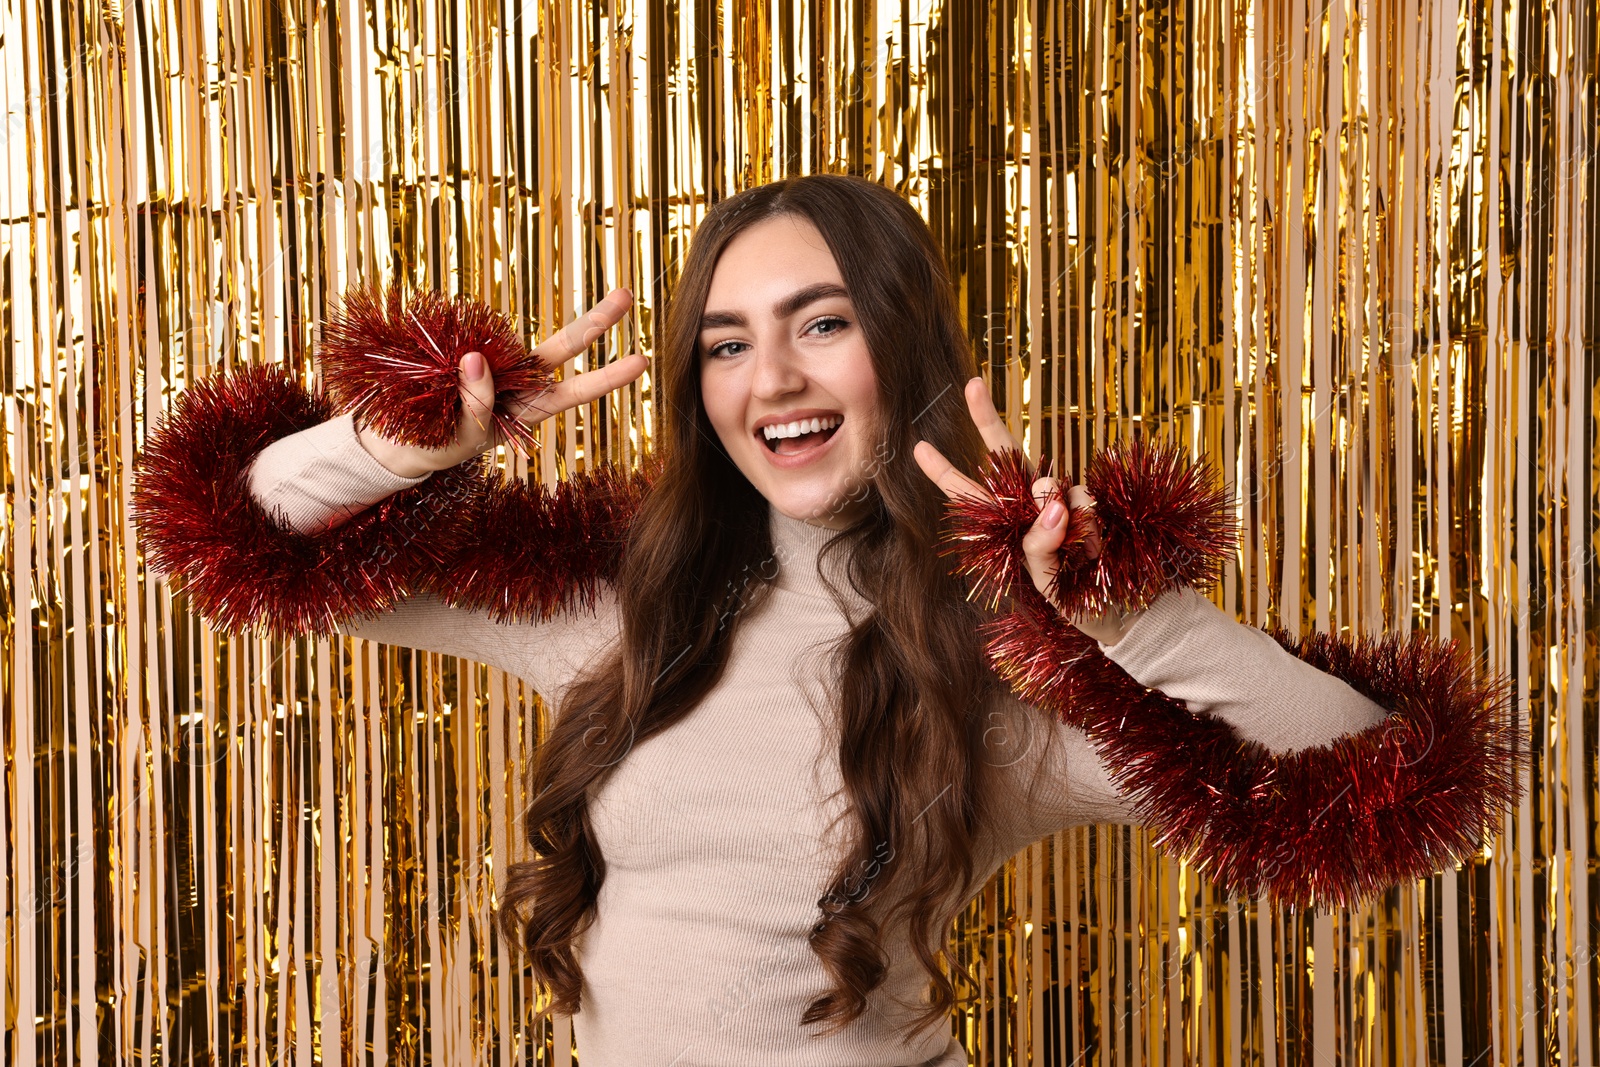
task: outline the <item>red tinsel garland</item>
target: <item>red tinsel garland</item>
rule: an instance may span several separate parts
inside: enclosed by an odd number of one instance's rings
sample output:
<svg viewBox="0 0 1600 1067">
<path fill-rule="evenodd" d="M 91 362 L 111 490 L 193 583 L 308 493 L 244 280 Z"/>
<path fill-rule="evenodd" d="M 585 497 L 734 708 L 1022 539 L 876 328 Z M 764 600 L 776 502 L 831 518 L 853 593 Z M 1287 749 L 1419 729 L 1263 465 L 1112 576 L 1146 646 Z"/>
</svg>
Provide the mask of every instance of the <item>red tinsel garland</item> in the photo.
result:
<svg viewBox="0 0 1600 1067">
<path fill-rule="evenodd" d="M 382 613 L 414 591 L 431 591 L 448 604 L 485 610 L 498 619 L 548 619 L 555 611 L 592 606 L 600 583 L 614 577 L 631 522 L 660 468 L 658 459 L 626 474 L 606 465 L 577 475 L 554 488 L 483 478 L 481 459 L 435 473 L 426 483 L 395 494 L 341 526 L 319 534 L 298 534 L 265 512 L 250 495 L 244 473 L 257 454 L 275 440 L 324 421 L 332 414 L 326 399 L 309 394 L 275 367 L 253 367 L 191 385 L 152 435 L 139 463 L 133 511 L 152 569 L 178 575 L 197 612 L 224 631 L 261 629 L 289 635 L 328 630 L 333 621 Z"/>
<path fill-rule="evenodd" d="M 332 413 L 325 399 L 310 394 L 276 367 L 258 366 L 199 381 L 188 388 L 151 435 L 137 467 L 132 511 L 150 567 L 179 577 L 196 611 L 222 630 L 241 631 L 259 627 L 286 634 L 326 631 L 333 620 L 376 614 L 396 605 L 415 576 L 452 554 L 453 525 L 481 484 L 476 462 L 438 473 L 423 484 L 394 495 L 343 525 L 320 535 L 298 534 L 268 514 L 250 497 L 244 473 L 256 455 L 273 441 L 326 420 Z"/>
<path fill-rule="evenodd" d="M 1099 452 L 1089 464 L 1084 486 L 1096 500 L 1092 511 L 1099 521 L 1102 545 L 1098 559 L 1079 564 L 1087 509 L 1073 509 L 1058 567 L 1049 587 L 1050 596 L 1065 616 L 1100 614 L 1113 607 L 1141 609 L 1168 587 L 1186 584 L 1202 589 L 1214 581 L 1219 567 L 1234 551 L 1236 533 L 1226 494 L 1214 486 L 1205 466 L 1193 463 L 1177 448 L 1135 440 Z M 948 504 L 946 541 L 959 559 L 956 573 L 970 578 L 975 588 L 993 605 L 1020 585 L 1031 586 L 1021 542 L 1041 511 L 1032 494 L 1033 472 L 1019 450 L 1009 449 L 990 454 L 978 477 L 992 500 L 961 496 Z"/>
<path fill-rule="evenodd" d="M 1034 591 L 1014 613 L 988 624 L 990 659 L 1020 698 L 1086 730 L 1115 781 L 1163 846 L 1193 862 L 1227 890 L 1286 903 L 1348 904 L 1472 856 L 1499 814 L 1519 796 L 1520 736 L 1505 680 L 1479 673 L 1461 648 L 1420 635 L 1354 640 L 1319 633 L 1296 641 L 1279 631 L 1272 635 L 1292 654 L 1355 688 L 1391 713 L 1382 723 L 1324 746 L 1278 756 L 1236 734 L 1221 719 L 1188 711 L 1182 703 L 1141 686 L 1101 652 L 1096 642 L 1066 624 Z"/>
<path fill-rule="evenodd" d="M 343 296 L 337 314 L 325 324 L 318 355 L 327 393 L 337 409 L 352 412 L 360 422 L 389 439 L 417 447 L 442 448 L 454 441 L 460 410 L 458 361 L 469 351 L 480 351 L 492 376 L 496 399 L 492 417 L 503 439 L 527 455 L 534 447 L 533 430 L 517 418 L 512 405 L 516 393 L 541 393 L 554 382 L 553 373 L 527 349 L 512 320 L 478 301 L 424 290 L 405 293 L 397 284 L 386 289 L 357 289 Z"/>
<path fill-rule="evenodd" d="M 1178 584 L 1206 585 L 1233 546 L 1226 495 L 1207 487 L 1205 472 L 1173 451 L 1136 445 L 1096 456 L 1088 481 L 1102 523 L 1104 549 L 1097 565 L 1073 571 L 1064 560 L 1051 587 L 1060 612 L 1027 579 L 1020 540 L 1040 511 L 1031 495 L 1032 471 L 1015 451 L 994 456 L 981 478 L 994 500 L 952 500 L 948 542 L 982 592 L 1014 597 L 1014 611 L 986 625 L 991 662 L 1020 698 L 1084 729 L 1158 843 L 1185 857 L 1231 892 L 1266 895 L 1281 903 L 1348 903 L 1472 855 L 1496 815 L 1518 795 L 1519 735 L 1503 680 L 1481 676 L 1461 650 L 1418 635 L 1357 642 L 1320 634 L 1297 641 L 1273 634 L 1289 652 L 1342 680 L 1392 712 L 1385 722 L 1327 746 L 1279 756 L 1235 734 L 1228 724 L 1139 685 L 1063 617 L 1112 605 L 1138 607 Z"/>
<path fill-rule="evenodd" d="M 472 536 L 447 566 L 424 584 L 447 604 L 484 610 L 497 620 L 546 620 L 558 611 L 593 606 L 601 582 L 614 580 L 633 519 L 660 470 L 661 461 L 652 455 L 640 470 L 624 472 L 608 465 L 579 473 L 550 489 L 538 484 L 496 481 L 476 501 L 466 524 Z"/>
</svg>

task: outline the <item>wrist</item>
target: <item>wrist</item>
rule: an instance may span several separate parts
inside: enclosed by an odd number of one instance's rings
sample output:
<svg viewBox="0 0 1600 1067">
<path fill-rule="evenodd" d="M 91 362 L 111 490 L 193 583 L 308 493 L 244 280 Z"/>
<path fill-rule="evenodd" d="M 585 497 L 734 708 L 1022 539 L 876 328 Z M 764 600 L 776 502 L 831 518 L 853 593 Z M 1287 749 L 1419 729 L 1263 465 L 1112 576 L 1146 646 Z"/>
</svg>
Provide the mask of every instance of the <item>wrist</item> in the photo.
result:
<svg viewBox="0 0 1600 1067">
<path fill-rule="evenodd" d="M 1142 610 L 1127 612 L 1114 608 L 1105 613 L 1096 615 L 1082 615 L 1073 617 L 1070 621 L 1075 627 L 1104 646 L 1109 647 L 1116 645 L 1127 633 L 1137 619 L 1143 614 Z"/>
<path fill-rule="evenodd" d="M 355 424 L 357 440 L 368 454 L 381 465 L 395 475 L 406 478 L 418 478 L 433 472 L 432 468 L 424 465 L 416 459 L 415 450 L 384 438 L 357 420 Z"/>
</svg>

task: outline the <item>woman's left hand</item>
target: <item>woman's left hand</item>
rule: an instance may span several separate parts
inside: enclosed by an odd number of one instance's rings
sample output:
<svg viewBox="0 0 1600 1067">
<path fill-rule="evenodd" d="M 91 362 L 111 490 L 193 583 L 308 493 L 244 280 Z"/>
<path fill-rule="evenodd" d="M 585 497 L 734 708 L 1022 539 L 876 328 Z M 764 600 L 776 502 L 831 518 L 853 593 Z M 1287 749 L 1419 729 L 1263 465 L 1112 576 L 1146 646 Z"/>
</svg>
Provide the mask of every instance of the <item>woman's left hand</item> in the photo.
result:
<svg viewBox="0 0 1600 1067">
<path fill-rule="evenodd" d="M 1097 559 L 1100 549 L 1100 532 L 1092 510 L 1078 511 L 1093 506 L 1094 500 L 1082 486 L 1069 486 L 1064 507 L 1057 479 L 1046 477 L 1033 481 L 1033 495 L 1042 512 L 1022 540 L 1026 563 L 1036 588 L 1058 608 L 1047 590 L 1059 564 L 1059 552 L 1074 513 L 1095 527 L 1085 536 L 1084 547 L 1088 560 Z M 991 451 L 1022 449 L 995 410 L 988 388 L 982 378 L 973 378 L 966 384 L 965 395 L 972 420 Z M 991 500 L 989 492 L 962 473 L 930 443 L 919 440 L 913 453 L 922 471 L 952 499 L 967 495 Z M 1122 637 L 1133 618 L 1115 612 L 1104 615 L 1071 617 L 1068 621 L 1087 635 L 1109 646 Z"/>
</svg>

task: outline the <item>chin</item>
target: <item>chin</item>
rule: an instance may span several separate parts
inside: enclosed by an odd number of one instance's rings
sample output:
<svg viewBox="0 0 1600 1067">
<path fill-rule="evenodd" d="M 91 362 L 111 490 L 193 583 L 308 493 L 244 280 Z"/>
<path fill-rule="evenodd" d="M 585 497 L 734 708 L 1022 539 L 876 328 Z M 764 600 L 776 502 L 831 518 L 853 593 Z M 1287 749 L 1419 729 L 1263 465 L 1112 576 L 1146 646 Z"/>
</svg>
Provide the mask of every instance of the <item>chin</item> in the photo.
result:
<svg viewBox="0 0 1600 1067">
<path fill-rule="evenodd" d="M 798 481 L 788 474 L 789 484 L 782 483 L 786 476 L 780 472 L 773 478 L 771 469 L 762 469 L 765 465 L 764 456 L 751 456 L 749 461 L 757 465 L 761 480 L 751 476 L 752 471 L 741 468 L 747 479 L 768 501 L 774 509 L 793 519 L 842 529 L 851 524 L 866 511 L 875 491 L 870 484 L 857 479 L 842 477 L 838 470 L 833 471 L 834 479 L 829 483 Z M 862 464 L 845 464 L 856 470 Z M 817 471 L 824 475 L 831 472 Z"/>
<path fill-rule="evenodd" d="M 866 511 L 866 495 L 872 490 L 858 485 L 851 491 L 850 487 L 840 487 L 835 491 L 776 500 L 772 503 L 782 514 L 808 522 L 842 529 L 855 521 Z"/>
</svg>

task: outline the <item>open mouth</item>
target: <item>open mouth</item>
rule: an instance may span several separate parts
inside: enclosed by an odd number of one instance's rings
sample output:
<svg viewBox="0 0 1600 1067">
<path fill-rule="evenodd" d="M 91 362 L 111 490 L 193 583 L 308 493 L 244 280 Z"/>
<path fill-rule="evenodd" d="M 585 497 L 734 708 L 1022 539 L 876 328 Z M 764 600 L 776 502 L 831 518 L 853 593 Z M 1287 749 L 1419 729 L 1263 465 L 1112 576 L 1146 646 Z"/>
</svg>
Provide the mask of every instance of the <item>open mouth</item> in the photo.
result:
<svg viewBox="0 0 1600 1067">
<path fill-rule="evenodd" d="M 778 454 L 790 454 L 802 452 L 821 445 L 831 438 L 842 425 L 842 419 L 838 424 L 816 431 L 808 432 L 792 437 L 768 439 L 761 433 L 763 442 L 769 451 Z"/>
</svg>

